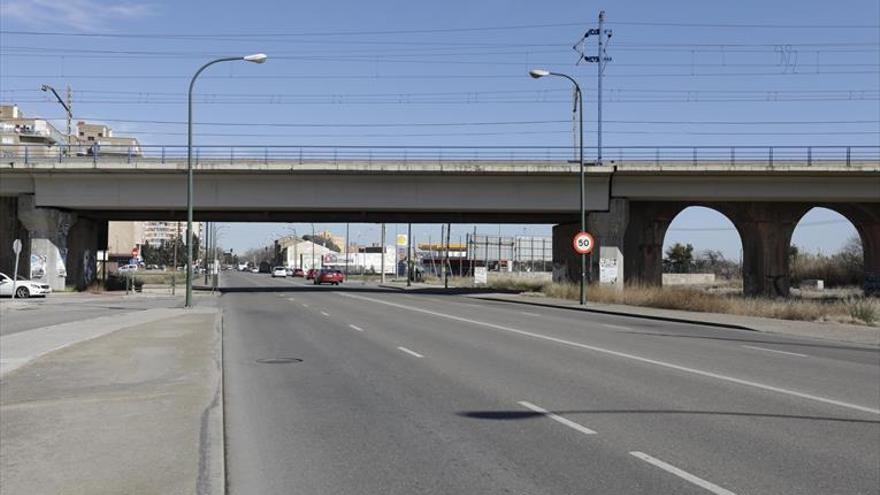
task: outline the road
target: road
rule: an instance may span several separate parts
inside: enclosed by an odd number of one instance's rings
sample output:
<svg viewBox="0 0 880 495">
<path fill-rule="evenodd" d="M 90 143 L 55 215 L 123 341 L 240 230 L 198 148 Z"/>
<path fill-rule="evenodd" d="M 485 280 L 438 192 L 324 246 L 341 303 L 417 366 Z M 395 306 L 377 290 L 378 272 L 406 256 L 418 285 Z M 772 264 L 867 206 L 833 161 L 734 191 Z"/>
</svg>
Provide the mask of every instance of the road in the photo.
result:
<svg viewBox="0 0 880 495">
<path fill-rule="evenodd" d="M 224 273 L 224 285 L 242 290 L 223 294 L 227 476 L 229 493 L 388 494 L 600 493 L 751 494 L 876 494 L 880 485 L 880 356 L 877 349 L 821 341 L 607 315 L 584 315 L 573 311 L 476 300 L 461 296 L 404 293 L 367 286 L 319 287 L 258 274 Z"/>
</svg>

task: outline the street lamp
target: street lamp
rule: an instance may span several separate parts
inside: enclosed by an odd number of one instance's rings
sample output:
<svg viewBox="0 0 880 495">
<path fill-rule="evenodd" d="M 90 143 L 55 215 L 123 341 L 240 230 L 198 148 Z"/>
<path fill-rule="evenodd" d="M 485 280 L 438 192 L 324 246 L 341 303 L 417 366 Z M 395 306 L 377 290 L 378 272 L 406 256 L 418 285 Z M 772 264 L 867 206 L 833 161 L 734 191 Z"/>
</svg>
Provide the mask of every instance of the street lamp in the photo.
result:
<svg viewBox="0 0 880 495">
<path fill-rule="evenodd" d="M 575 107 L 579 114 L 579 153 L 580 175 L 579 187 L 580 197 L 580 231 L 585 233 L 586 229 L 585 196 L 585 177 L 583 151 L 583 97 L 580 87 L 575 79 L 565 74 L 553 72 L 543 69 L 533 69 L 528 72 L 531 77 L 536 79 L 548 76 L 552 76 L 561 77 L 567 79 L 574 85 L 576 96 Z M 580 305 L 586 305 L 586 254 L 581 254 L 580 295 Z"/>
<path fill-rule="evenodd" d="M 197 78 L 207 67 L 220 62 L 241 60 L 256 63 L 262 63 L 266 61 L 268 55 L 261 53 L 244 56 L 219 58 L 206 63 L 198 69 L 192 78 L 189 86 L 188 99 L 187 157 L 187 258 L 185 307 L 192 307 L 192 285 L 193 281 L 192 264 L 192 258 L 193 254 L 192 245 L 193 201 L 193 179 L 192 156 L 192 115 L 193 111 L 192 98 L 193 88 Z"/>
<path fill-rule="evenodd" d="M 52 91 L 51 92 L 64 109 L 67 115 L 67 126 L 66 130 L 67 136 L 66 135 L 67 145 L 67 154 L 70 155 L 71 149 L 71 130 L 72 112 L 69 104 L 65 102 L 53 87 L 44 83 L 41 87 L 41 91 L 46 92 Z M 70 89 L 68 86 L 68 98 L 70 98 Z"/>
</svg>

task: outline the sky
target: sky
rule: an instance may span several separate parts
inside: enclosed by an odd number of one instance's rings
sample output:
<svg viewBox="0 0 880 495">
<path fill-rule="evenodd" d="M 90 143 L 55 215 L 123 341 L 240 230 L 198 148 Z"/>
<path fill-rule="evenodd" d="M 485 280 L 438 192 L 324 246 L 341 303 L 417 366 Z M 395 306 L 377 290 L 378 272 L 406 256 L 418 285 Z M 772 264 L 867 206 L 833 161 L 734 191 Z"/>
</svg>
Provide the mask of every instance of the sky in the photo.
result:
<svg viewBox="0 0 880 495">
<path fill-rule="evenodd" d="M 63 109 L 38 89 L 41 84 L 72 88 L 74 118 L 106 122 L 120 135 L 135 135 L 150 153 L 162 145 L 179 152 L 185 143 L 186 87 L 193 72 L 211 57 L 266 52 L 270 58 L 266 64 L 226 63 L 212 67 L 201 76 L 196 86 L 196 145 L 206 146 L 277 146 L 504 146 L 566 147 L 572 145 L 571 89 L 563 79 L 529 79 L 527 69 L 540 66 L 577 77 L 585 92 L 585 145 L 596 146 L 596 64 L 580 63 L 576 45 L 604 7 L 611 36 L 603 92 L 603 138 L 606 158 L 633 146 L 851 146 L 880 144 L 880 2 L 869 0 L 829 3 L 812 0 L 713 2 L 480 1 L 414 2 L 395 1 L 275 2 L 66 0 L 0 0 L 0 101 L 17 103 L 26 114 L 60 120 Z M 675 219 L 665 242 L 690 242 L 698 249 L 720 249 L 730 258 L 738 257 L 741 243 L 728 221 L 712 209 L 690 208 Z M 795 233 L 794 242 L 810 252 L 834 252 L 856 231 L 844 218 L 826 209 L 808 212 Z M 232 224 L 223 231 L 223 245 L 241 251 L 282 231 L 310 232 L 309 224 Z M 501 226 L 502 233 L 550 235 L 550 225 Z M 379 239 L 377 225 L 354 225 L 352 238 Z M 423 239 L 440 228 L 416 225 L 416 236 Z M 316 229 L 342 233 L 345 226 L 321 224 Z M 473 225 L 453 226 L 453 237 L 473 230 Z M 595 36 L 584 45 L 588 55 L 596 54 Z M 477 226 L 484 233 L 498 233 L 498 226 Z M 388 226 L 389 239 L 402 226 Z"/>
</svg>

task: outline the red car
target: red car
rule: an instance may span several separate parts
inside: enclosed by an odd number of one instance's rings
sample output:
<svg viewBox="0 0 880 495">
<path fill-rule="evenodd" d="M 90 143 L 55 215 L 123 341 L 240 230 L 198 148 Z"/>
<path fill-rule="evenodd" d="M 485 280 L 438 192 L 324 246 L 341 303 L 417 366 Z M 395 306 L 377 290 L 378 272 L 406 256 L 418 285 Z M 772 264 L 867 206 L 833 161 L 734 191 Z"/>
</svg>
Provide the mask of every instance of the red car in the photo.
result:
<svg viewBox="0 0 880 495">
<path fill-rule="evenodd" d="M 315 279 L 316 273 L 319 271 L 315 269 L 309 269 L 306 275 L 306 279 L 308 280 L 312 280 Z"/>
<path fill-rule="evenodd" d="M 295 277 L 303 277 L 305 276 L 305 272 L 300 268 L 295 268 L 293 271 L 292 276 Z"/>
<path fill-rule="evenodd" d="M 328 283 L 334 285 L 338 285 L 344 281 L 344 273 L 338 270 L 329 269 L 325 269 L 318 272 L 315 278 L 315 284 L 319 285 L 324 283 Z"/>
</svg>

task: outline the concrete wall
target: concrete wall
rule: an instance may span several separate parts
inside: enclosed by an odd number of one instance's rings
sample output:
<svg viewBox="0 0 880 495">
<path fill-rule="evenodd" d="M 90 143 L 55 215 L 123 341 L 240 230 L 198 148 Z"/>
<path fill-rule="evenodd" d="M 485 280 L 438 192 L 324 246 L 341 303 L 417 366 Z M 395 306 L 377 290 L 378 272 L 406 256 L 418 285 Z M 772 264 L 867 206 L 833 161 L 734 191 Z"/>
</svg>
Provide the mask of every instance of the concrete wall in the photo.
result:
<svg viewBox="0 0 880 495">
<path fill-rule="evenodd" d="M 707 285 L 715 283 L 716 278 L 714 273 L 662 273 L 662 286 L 703 285 Z"/>
</svg>

